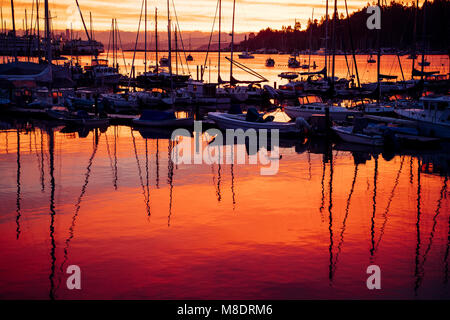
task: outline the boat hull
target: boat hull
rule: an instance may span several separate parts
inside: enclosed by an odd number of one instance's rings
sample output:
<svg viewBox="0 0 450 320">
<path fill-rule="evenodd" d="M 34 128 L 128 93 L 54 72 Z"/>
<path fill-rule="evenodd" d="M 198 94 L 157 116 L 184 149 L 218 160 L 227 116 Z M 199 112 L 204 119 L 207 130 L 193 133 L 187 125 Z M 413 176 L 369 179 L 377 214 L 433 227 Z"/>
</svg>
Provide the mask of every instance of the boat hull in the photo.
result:
<svg viewBox="0 0 450 320">
<path fill-rule="evenodd" d="M 347 128 L 341 127 L 333 127 L 333 131 L 344 141 L 346 142 L 366 145 L 375 146 L 383 146 L 384 142 L 384 141 L 383 137 L 379 136 L 368 136 L 363 134 L 353 133 L 349 130 Z"/>
<path fill-rule="evenodd" d="M 300 108 L 287 106 L 284 110 L 286 114 L 290 117 L 294 119 L 300 117 L 305 118 L 303 119 L 308 120 L 314 115 L 323 115 L 326 113 L 322 110 L 311 110 Z M 357 116 L 362 114 L 361 112 L 350 110 L 346 111 L 342 111 L 336 112 L 330 111 L 330 116 L 331 120 L 336 121 L 344 121 L 350 116 Z"/>
<path fill-rule="evenodd" d="M 279 130 L 279 134 L 299 134 L 304 131 L 295 123 L 291 123 L 271 122 L 264 123 L 245 121 L 245 118 L 239 119 L 240 116 L 226 114 L 215 112 L 208 113 L 208 118 L 214 121 L 219 128 L 223 130 L 230 129 L 238 130 L 237 129 L 247 130 L 251 129 L 258 130 L 264 129 L 269 130 Z"/>
</svg>

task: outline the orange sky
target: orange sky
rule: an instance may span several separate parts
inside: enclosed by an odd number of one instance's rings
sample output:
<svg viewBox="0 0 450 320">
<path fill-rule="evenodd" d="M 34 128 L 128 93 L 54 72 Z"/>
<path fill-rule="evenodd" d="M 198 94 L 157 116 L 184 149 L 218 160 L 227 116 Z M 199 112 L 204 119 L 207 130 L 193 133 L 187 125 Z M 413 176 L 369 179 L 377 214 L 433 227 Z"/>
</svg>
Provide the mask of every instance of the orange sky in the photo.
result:
<svg viewBox="0 0 450 320">
<path fill-rule="evenodd" d="M 286 0 L 282 1 L 266 0 L 236 0 L 236 32 L 258 31 L 265 27 L 280 28 L 284 25 L 293 25 L 295 19 L 301 20 L 302 26 L 306 26 L 307 20 L 311 17 L 313 7 L 315 17 L 319 17 L 325 14 L 325 0 Z M 87 21 L 91 10 L 94 21 L 94 29 L 99 30 L 108 30 L 113 17 L 117 18 L 122 30 L 135 31 L 137 27 L 142 0 L 78 0 Z M 174 0 L 181 30 L 192 30 L 211 31 L 217 0 Z M 53 25 L 54 29 L 61 29 L 70 28 L 71 22 L 75 31 L 82 27 L 75 0 L 49 0 L 51 13 L 54 18 Z M 25 15 L 24 13 L 26 8 L 30 19 L 33 0 L 15 0 L 17 29 L 21 29 Z M 149 13 L 151 21 L 149 28 L 153 28 L 153 14 L 156 5 L 160 12 L 160 24 L 162 28 L 167 16 L 166 1 L 162 0 L 148 0 Z M 232 0 L 222 0 L 223 14 L 223 27 L 225 31 L 231 29 Z M 7 27 L 11 28 L 11 13 L 9 0 L 0 0 L 4 18 L 7 22 Z M 348 0 L 349 11 L 353 11 L 372 1 L 364 0 Z M 344 1 L 340 0 L 338 2 L 343 13 Z M 39 0 L 41 4 L 43 9 L 44 0 Z M 330 0 L 330 4 L 334 1 Z"/>
</svg>

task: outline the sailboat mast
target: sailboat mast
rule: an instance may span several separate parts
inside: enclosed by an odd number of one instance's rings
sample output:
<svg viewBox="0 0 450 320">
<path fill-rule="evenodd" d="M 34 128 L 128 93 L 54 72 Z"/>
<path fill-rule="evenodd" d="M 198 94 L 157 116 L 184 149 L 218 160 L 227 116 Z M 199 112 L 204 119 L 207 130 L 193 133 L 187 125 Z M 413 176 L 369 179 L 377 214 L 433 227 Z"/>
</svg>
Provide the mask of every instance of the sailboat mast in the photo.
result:
<svg viewBox="0 0 450 320">
<path fill-rule="evenodd" d="M 45 0 L 45 12 L 46 40 L 47 57 L 47 61 L 50 65 L 52 61 L 52 50 L 51 46 L 50 27 L 50 22 L 49 11 L 48 0 Z"/>
<path fill-rule="evenodd" d="M 233 0 L 233 8 L 232 27 L 232 31 L 231 48 L 231 52 L 230 71 L 230 85 L 232 84 L 233 72 L 233 60 L 234 42 L 234 36 L 235 18 L 235 6 L 236 0 Z"/>
<path fill-rule="evenodd" d="M 426 15 L 427 7 L 427 0 L 425 0 L 424 4 L 423 5 L 423 19 L 422 38 L 422 54 L 421 73 L 421 79 L 423 79 L 424 75 L 425 58 L 426 40 L 426 19 L 427 13 Z"/>
<path fill-rule="evenodd" d="M 325 78 L 329 77 L 328 76 L 328 24 L 329 20 L 328 13 L 329 8 L 328 4 L 328 0 L 326 0 L 326 9 L 325 28 L 325 52 L 324 56 L 325 70 Z"/>
<path fill-rule="evenodd" d="M 40 0 L 36 0 L 36 17 L 37 33 L 38 51 L 38 61 L 41 62 L 41 49 L 40 32 L 40 28 L 39 11 L 39 4 Z"/>
<path fill-rule="evenodd" d="M 176 64 L 176 74 L 178 74 L 178 41 L 177 28 L 175 24 L 174 27 L 175 31 L 174 29 L 175 43 L 175 48 Z"/>
<path fill-rule="evenodd" d="M 167 4 L 168 20 L 168 48 L 169 72 L 170 76 L 171 88 L 173 91 L 173 85 L 172 66 L 171 45 L 171 26 L 170 11 L 170 7 L 169 0 L 167 0 Z"/>
<path fill-rule="evenodd" d="M 381 62 L 381 52 L 380 33 L 380 29 L 378 29 L 377 32 L 377 91 L 378 89 L 377 101 L 379 102 L 381 94 L 380 72 Z M 378 5 L 380 9 L 381 12 L 381 9 L 380 0 L 378 0 Z"/>
<path fill-rule="evenodd" d="M 92 14 L 93 13 L 89 12 L 90 16 L 90 37 L 92 41 L 93 39 L 93 27 Z"/>
<path fill-rule="evenodd" d="M 147 0 L 145 0 L 145 14 L 144 21 L 145 19 L 144 25 L 145 23 L 144 40 L 144 73 L 148 72 L 147 71 Z"/>
<path fill-rule="evenodd" d="M 332 49 L 333 53 L 332 58 L 332 88 L 334 91 L 335 77 L 335 65 L 336 45 L 336 30 L 337 10 L 337 0 L 335 0 L 334 5 L 334 11 L 333 24 L 332 43 Z"/>
<path fill-rule="evenodd" d="M 155 41 L 156 61 L 156 73 L 158 73 L 159 62 L 158 57 L 158 23 L 157 23 L 158 21 L 157 16 L 158 18 L 157 9 L 156 7 L 155 9 Z"/>
<path fill-rule="evenodd" d="M 220 83 L 220 76 L 221 58 L 221 13 L 222 9 L 221 7 L 222 3 L 221 0 L 219 0 L 219 28 L 218 45 L 218 83 Z"/>
<path fill-rule="evenodd" d="M 312 10 L 312 14 L 311 23 L 309 27 L 310 27 L 310 33 L 309 46 L 310 44 L 309 52 L 308 69 L 308 70 L 310 69 L 311 61 L 312 42 L 312 29 L 314 17 L 314 7 Z"/>
<path fill-rule="evenodd" d="M 417 15 L 419 3 L 419 0 L 416 1 L 416 2 L 414 14 L 414 20 L 413 39 L 413 43 L 412 62 L 412 78 L 414 77 L 414 73 L 416 56 L 416 51 L 417 33 Z"/>
<path fill-rule="evenodd" d="M 15 1 L 11 0 L 12 22 L 13 34 L 13 48 L 14 58 L 17 63 L 18 61 L 17 53 L 16 40 L 16 34 L 15 21 L 14 6 L 14 2 Z"/>
</svg>

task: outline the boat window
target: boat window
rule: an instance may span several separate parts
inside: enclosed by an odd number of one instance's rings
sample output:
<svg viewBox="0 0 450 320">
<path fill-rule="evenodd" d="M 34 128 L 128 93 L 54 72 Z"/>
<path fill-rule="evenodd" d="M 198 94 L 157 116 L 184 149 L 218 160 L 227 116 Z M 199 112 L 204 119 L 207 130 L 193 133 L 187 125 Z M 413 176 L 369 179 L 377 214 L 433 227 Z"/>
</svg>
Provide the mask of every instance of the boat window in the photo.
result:
<svg viewBox="0 0 450 320">
<path fill-rule="evenodd" d="M 436 104 L 432 103 L 430 105 L 430 110 L 435 110 L 435 105 Z"/>
<path fill-rule="evenodd" d="M 426 109 L 426 111 L 429 107 L 429 102 L 428 101 L 424 101 L 424 109 Z"/>
</svg>

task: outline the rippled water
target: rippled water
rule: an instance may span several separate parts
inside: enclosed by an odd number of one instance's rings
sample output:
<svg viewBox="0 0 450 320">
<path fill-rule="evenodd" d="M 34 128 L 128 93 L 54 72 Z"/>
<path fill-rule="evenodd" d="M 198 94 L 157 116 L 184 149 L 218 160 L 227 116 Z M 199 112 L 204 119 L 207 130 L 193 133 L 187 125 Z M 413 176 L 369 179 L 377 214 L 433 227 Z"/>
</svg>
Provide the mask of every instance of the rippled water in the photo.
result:
<svg viewBox="0 0 450 320">
<path fill-rule="evenodd" d="M 258 165 L 176 165 L 168 157 L 175 143 L 170 143 L 165 132 L 140 132 L 124 126 L 111 126 L 104 132 L 68 132 L 41 122 L 33 125 L 4 123 L 0 135 L 0 298 L 65 299 L 181 299 L 190 298 L 223 299 L 370 298 L 382 299 L 401 298 L 450 298 L 449 283 L 450 218 L 448 178 L 450 155 L 444 151 L 428 153 L 395 155 L 343 145 L 331 145 L 322 140 L 300 141 L 282 141 L 278 175 L 261 177 Z M 381 267 L 381 290 L 369 291 L 366 286 L 366 267 L 374 264 Z M 82 272 L 82 290 L 66 289 L 68 265 L 79 265 Z"/>
</svg>

